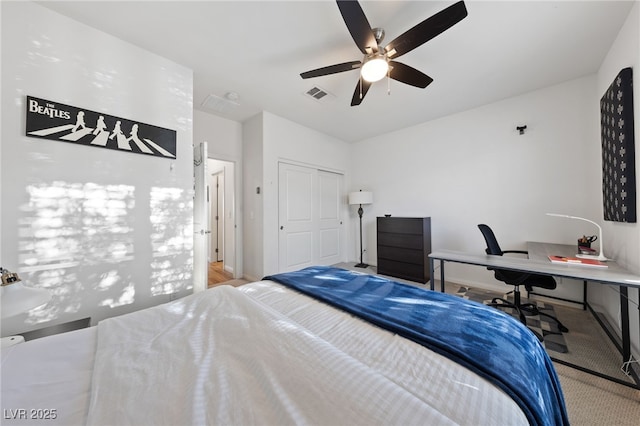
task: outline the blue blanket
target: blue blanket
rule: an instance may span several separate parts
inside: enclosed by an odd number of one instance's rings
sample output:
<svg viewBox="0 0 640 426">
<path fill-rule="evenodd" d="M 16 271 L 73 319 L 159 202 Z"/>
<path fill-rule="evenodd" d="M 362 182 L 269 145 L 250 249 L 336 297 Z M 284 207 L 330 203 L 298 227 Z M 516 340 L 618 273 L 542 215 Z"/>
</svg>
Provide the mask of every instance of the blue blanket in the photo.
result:
<svg viewBox="0 0 640 426">
<path fill-rule="evenodd" d="M 299 271 L 268 276 L 264 278 L 278 282 L 366 320 L 374 324 L 418 343 L 459 363 L 487 379 L 510 395 L 522 409 L 531 425 L 569 425 L 568 417 L 558 377 L 550 359 L 534 334 L 512 317 L 498 310 L 451 295 L 432 291 L 378 277 L 337 268 L 317 266 L 303 269 Z"/>
</svg>

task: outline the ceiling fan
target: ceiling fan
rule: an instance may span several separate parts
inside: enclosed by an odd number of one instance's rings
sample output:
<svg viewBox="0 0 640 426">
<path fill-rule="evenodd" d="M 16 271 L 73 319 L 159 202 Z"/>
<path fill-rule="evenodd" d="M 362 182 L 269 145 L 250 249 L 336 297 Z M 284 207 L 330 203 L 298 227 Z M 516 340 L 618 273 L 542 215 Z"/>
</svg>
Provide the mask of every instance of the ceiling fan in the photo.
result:
<svg viewBox="0 0 640 426">
<path fill-rule="evenodd" d="M 361 74 L 352 98 L 351 106 L 360 105 L 372 83 L 387 77 L 415 87 L 424 88 L 434 80 L 420 71 L 394 60 L 416 48 L 450 28 L 467 16 L 467 11 L 463 1 L 459 1 L 418 24 L 393 40 L 384 47 L 380 46 L 385 34 L 382 28 L 371 28 L 369 23 L 359 3 L 354 0 L 337 0 L 338 7 L 347 27 L 357 46 L 364 55 L 364 59 L 360 61 L 353 61 L 328 66 L 305 72 L 300 74 L 303 79 L 317 77 L 361 68 Z"/>
</svg>

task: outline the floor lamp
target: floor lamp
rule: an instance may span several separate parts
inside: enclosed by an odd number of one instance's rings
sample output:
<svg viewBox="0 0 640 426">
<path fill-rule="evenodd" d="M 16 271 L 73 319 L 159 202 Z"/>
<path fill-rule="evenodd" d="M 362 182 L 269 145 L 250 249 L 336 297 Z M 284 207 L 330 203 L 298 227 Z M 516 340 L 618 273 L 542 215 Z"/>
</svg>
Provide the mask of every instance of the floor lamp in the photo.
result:
<svg viewBox="0 0 640 426">
<path fill-rule="evenodd" d="M 368 264 L 363 263 L 363 253 L 362 230 L 362 221 L 363 211 L 362 204 L 372 204 L 373 200 L 373 196 L 372 192 L 365 191 L 359 190 L 361 191 L 349 193 L 348 200 L 349 205 L 359 205 L 358 213 L 360 222 L 360 263 L 356 264 L 355 267 L 364 268 L 368 267 Z"/>
</svg>

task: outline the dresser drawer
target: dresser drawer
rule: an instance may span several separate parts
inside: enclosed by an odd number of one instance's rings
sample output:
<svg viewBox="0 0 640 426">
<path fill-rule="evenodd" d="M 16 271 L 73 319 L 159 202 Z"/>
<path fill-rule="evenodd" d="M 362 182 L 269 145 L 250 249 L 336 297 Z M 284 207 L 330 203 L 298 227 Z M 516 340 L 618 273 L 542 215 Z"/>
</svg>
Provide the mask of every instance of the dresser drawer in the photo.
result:
<svg viewBox="0 0 640 426">
<path fill-rule="evenodd" d="M 404 279 L 417 282 L 426 283 L 428 280 L 428 274 L 426 273 L 425 266 L 390 260 L 384 259 L 378 259 L 377 273 L 380 274 Z"/>
<path fill-rule="evenodd" d="M 405 234 L 423 235 L 425 230 L 425 222 L 423 218 L 405 218 L 383 217 L 378 217 L 377 224 L 378 232 Z"/>
<path fill-rule="evenodd" d="M 393 260 L 411 264 L 422 265 L 426 262 L 425 255 L 423 250 L 417 250 L 406 248 L 383 246 L 378 246 L 378 258 L 380 259 Z"/>
<path fill-rule="evenodd" d="M 417 250 L 424 250 L 424 239 L 422 235 L 400 234 L 394 233 L 390 233 L 378 232 L 378 246 L 384 246 L 406 248 Z"/>
</svg>

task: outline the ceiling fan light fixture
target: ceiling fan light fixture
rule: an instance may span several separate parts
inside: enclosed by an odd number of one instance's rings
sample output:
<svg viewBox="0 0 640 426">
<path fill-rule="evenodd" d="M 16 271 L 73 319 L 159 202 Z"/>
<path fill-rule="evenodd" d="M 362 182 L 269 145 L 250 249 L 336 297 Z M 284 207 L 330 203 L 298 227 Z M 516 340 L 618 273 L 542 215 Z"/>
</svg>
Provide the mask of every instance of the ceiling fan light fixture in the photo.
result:
<svg viewBox="0 0 640 426">
<path fill-rule="evenodd" d="M 365 61 L 361 69 L 361 75 L 364 80 L 372 83 L 380 80 L 386 76 L 389 69 L 388 63 L 384 55 L 379 54 L 375 54 L 365 59 Z"/>
<path fill-rule="evenodd" d="M 405 84 L 423 89 L 433 82 L 432 78 L 418 70 L 395 60 L 399 57 L 417 48 L 452 27 L 468 15 L 464 0 L 459 0 L 455 3 L 417 24 L 394 39 L 383 48 L 381 44 L 386 32 L 381 27 L 371 28 L 367 18 L 357 0 L 338 0 L 337 5 L 349 32 L 357 47 L 364 56 L 364 60 L 340 63 L 304 72 L 299 75 L 304 79 L 349 71 L 360 67 L 360 75 L 351 102 L 351 106 L 359 106 L 372 84 L 387 77 L 388 93 L 390 88 L 390 80 L 395 80 Z"/>
</svg>

